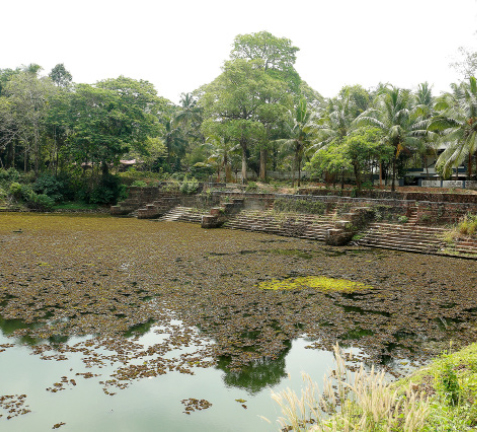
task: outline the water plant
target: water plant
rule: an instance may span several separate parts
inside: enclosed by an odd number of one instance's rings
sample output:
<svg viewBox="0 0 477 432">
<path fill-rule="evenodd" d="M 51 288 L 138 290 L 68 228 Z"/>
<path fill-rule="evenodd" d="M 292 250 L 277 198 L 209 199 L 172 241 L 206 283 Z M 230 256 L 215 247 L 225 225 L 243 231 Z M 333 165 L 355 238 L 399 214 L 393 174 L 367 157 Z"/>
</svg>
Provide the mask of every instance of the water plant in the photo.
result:
<svg viewBox="0 0 477 432">
<path fill-rule="evenodd" d="M 351 291 L 369 289 L 373 287 L 362 283 L 344 279 L 338 279 L 321 276 L 308 276 L 306 277 L 301 277 L 278 280 L 279 279 L 274 279 L 267 281 L 261 282 L 257 285 L 262 289 L 273 290 L 291 290 L 311 288 L 315 288 L 324 291 Z"/>
</svg>

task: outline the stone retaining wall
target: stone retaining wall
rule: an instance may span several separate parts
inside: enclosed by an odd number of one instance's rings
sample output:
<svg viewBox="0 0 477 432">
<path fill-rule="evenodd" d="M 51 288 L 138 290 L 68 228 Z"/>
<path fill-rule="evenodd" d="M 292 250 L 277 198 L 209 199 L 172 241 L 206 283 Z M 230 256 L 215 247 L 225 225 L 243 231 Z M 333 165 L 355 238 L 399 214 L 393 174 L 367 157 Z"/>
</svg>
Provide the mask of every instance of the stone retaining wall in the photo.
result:
<svg viewBox="0 0 477 432">
<path fill-rule="evenodd" d="M 418 224 L 421 224 L 430 226 L 435 225 L 452 224 L 456 222 L 468 213 L 477 213 L 477 204 L 471 203 L 458 203 L 430 202 L 422 201 L 416 203 Z"/>
<path fill-rule="evenodd" d="M 477 203 L 477 195 L 473 194 L 458 194 L 446 193 L 438 194 L 434 193 L 412 192 L 395 192 L 376 190 L 364 190 L 359 192 L 356 198 L 363 198 L 378 199 L 393 200 L 416 201 L 444 202 L 465 203 Z M 324 196 L 330 196 L 351 197 L 353 191 L 348 189 L 340 190 L 319 189 L 307 188 L 299 189 L 299 195 Z"/>
</svg>

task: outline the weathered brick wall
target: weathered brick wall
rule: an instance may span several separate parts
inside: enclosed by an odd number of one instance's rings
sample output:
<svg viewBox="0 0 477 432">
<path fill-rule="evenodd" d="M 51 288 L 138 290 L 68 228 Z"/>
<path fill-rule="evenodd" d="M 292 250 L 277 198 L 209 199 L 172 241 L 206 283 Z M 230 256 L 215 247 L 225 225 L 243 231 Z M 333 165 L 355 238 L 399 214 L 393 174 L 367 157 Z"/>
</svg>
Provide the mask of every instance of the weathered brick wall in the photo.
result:
<svg viewBox="0 0 477 432">
<path fill-rule="evenodd" d="M 418 223 L 426 225 L 440 225 L 457 223 L 457 221 L 468 213 L 477 214 L 477 204 L 473 203 L 456 203 L 440 202 L 442 203 L 421 201 L 421 202 L 416 203 L 417 210 Z"/>
<path fill-rule="evenodd" d="M 446 193 L 439 194 L 433 193 L 411 192 L 395 192 L 375 190 L 359 191 L 357 198 L 383 199 L 392 200 L 419 201 L 442 202 L 465 203 L 477 203 L 477 195 L 458 194 Z M 299 190 L 299 195 L 326 196 L 330 196 L 351 197 L 353 191 L 348 189 L 342 190 L 316 189 L 309 189 L 303 188 Z"/>
</svg>

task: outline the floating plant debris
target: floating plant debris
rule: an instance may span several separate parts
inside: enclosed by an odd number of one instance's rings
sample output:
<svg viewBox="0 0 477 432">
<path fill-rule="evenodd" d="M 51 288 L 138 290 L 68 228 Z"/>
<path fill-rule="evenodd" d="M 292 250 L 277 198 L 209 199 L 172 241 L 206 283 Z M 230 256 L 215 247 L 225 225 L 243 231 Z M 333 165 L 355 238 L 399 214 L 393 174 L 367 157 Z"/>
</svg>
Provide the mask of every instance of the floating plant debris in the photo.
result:
<svg viewBox="0 0 477 432">
<path fill-rule="evenodd" d="M 0 396 L 0 408 L 4 411 L 4 415 L 0 413 L 0 418 L 4 417 L 8 420 L 31 412 L 28 405 L 25 405 L 26 395 L 22 394 L 23 395 L 6 395 Z"/>
<path fill-rule="evenodd" d="M 190 399 L 185 399 L 180 402 L 185 406 L 185 410 L 184 413 L 186 414 L 190 414 L 191 412 L 204 410 L 210 408 L 213 404 L 208 401 L 202 398 L 201 400 L 193 398 L 188 398 Z"/>
<path fill-rule="evenodd" d="M 415 366 L 448 348 L 451 339 L 454 350 L 477 340 L 477 267 L 462 259 L 350 247 L 333 249 L 318 242 L 224 229 L 203 231 L 198 225 L 178 223 L 154 223 L 132 219 L 46 215 L 1 214 L 0 219 L 0 330 L 12 343 L 0 345 L 0 357 L 9 355 L 16 344 L 46 362 L 56 362 L 67 371 L 74 356 L 84 368 L 77 368 L 67 377 L 52 376 L 46 385 L 54 398 L 83 389 L 85 382 L 98 384 L 98 392 L 111 396 L 140 380 L 159 379 L 170 372 L 193 376 L 201 368 L 217 368 L 223 371 L 225 384 L 255 393 L 287 377 L 285 358 L 294 339 L 306 337 L 308 349 L 331 349 L 336 342 L 357 348 L 350 361 L 367 361 L 399 376 L 404 368 L 403 361 Z M 152 342 L 148 346 L 140 340 L 145 333 Z M 10 402 L 10 396 L 3 396 L 2 409 Z M 271 242 L 278 242 L 281 249 L 272 251 Z M 20 226 L 24 229 L 21 237 L 13 233 Z"/>
</svg>

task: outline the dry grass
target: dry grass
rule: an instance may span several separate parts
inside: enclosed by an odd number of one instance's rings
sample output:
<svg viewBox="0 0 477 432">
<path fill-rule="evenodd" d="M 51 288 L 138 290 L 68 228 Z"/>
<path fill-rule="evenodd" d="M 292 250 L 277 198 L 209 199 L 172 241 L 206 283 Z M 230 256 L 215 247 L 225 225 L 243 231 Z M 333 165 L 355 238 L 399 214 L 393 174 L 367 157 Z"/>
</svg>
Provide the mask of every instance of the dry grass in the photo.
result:
<svg viewBox="0 0 477 432">
<path fill-rule="evenodd" d="M 351 378 L 345 366 L 345 362 L 337 345 L 335 351 L 337 367 L 329 376 L 325 376 L 323 392 L 319 389 L 317 384 L 311 380 L 309 375 L 303 374 L 304 385 L 300 396 L 289 388 L 279 393 L 272 393 L 272 398 L 280 405 L 283 416 L 278 419 L 282 430 L 331 432 L 372 431 L 392 432 L 390 431 L 416 432 L 423 429 L 430 412 L 430 405 L 425 396 L 414 391 L 410 385 L 404 393 L 391 388 L 385 379 L 384 372 L 376 372 L 373 367 L 369 373 L 365 371 L 363 365 Z"/>
</svg>

